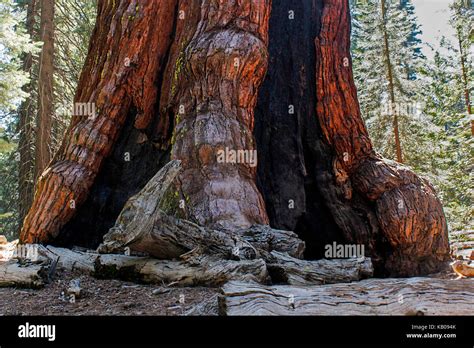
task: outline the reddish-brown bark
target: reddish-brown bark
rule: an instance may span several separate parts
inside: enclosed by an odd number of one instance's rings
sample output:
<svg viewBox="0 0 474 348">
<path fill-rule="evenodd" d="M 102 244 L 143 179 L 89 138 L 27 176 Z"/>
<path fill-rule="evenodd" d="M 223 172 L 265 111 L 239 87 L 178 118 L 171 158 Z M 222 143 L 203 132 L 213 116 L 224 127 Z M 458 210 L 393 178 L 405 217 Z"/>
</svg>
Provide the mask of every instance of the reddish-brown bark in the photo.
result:
<svg viewBox="0 0 474 348">
<path fill-rule="evenodd" d="M 441 203 L 437 197 L 433 187 L 425 180 L 420 178 L 407 168 L 381 158 L 374 152 L 360 113 L 350 62 L 350 46 L 349 41 L 350 23 L 348 2 L 339 0 L 325 0 L 320 35 L 316 40 L 317 114 L 327 141 L 336 150 L 335 170 L 334 174 L 337 183 L 345 188 L 346 198 L 350 201 L 353 188 L 375 205 L 375 212 L 382 236 L 359 236 L 355 230 L 352 239 L 369 247 L 371 254 L 376 255 L 383 251 L 374 249 L 374 239 L 384 239 L 389 242 L 390 251 L 383 256 L 386 270 L 393 275 L 429 273 L 440 269 L 449 258 L 449 248 L 447 226 Z"/>
<path fill-rule="evenodd" d="M 85 115 L 74 116 L 61 146 L 50 165 L 41 177 L 37 185 L 34 201 L 22 228 L 20 239 L 24 242 L 38 242 L 47 243 L 55 238 L 64 224 L 74 215 L 76 210 L 85 200 L 104 159 L 109 155 L 132 106 L 137 110 L 135 125 L 139 128 L 144 128 L 153 116 L 153 109 L 157 94 L 157 81 L 167 49 L 171 42 L 171 35 L 176 4 L 177 0 L 151 1 L 123 0 L 114 2 L 104 1 L 99 3 L 97 24 L 91 40 L 88 56 L 80 80 L 75 99 L 75 103 L 95 103 L 96 117 Z"/>
<path fill-rule="evenodd" d="M 266 66 L 266 37 L 270 6 L 270 0 L 217 2 L 209 0 L 202 3 L 172 0 L 147 2 L 124 0 L 112 3 L 100 2 L 97 24 L 92 37 L 88 56 L 78 87 L 75 103 L 95 103 L 97 117 L 75 116 L 55 158 L 38 183 L 34 202 L 25 220 L 21 235 L 22 242 L 49 242 L 57 237 L 61 229 L 75 214 L 77 209 L 84 203 L 104 160 L 109 156 L 131 111 L 135 112 L 134 129 L 144 130 L 154 121 L 158 130 L 158 147 L 167 148 L 170 144 L 170 129 L 181 104 L 186 111 L 182 121 L 193 124 L 200 112 L 211 111 L 223 121 L 213 134 L 200 134 L 203 142 L 194 154 L 193 138 L 202 130 L 192 127 L 182 134 L 189 140 L 185 144 L 176 130 L 172 156 L 183 160 L 184 175 L 181 179 L 183 194 L 190 198 L 190 217 L 204 224 L 221 223 L 228 227 L 267 222 L 263 201 L 255 186 L 255 169 L 245 165 L 226 164 L 213 168 L 202 162 L 207 159 L 215 163 L 216 149 L 210 150 L 211 137 L 221 132 L 232 131 L 220 145 L 240 149 L 253 150 L 252 130 L 257 88 L 264 75 Z M 208 61 L 209 65 L 200 68 L 198 63 L 204 56 L 218 52 Z M 160 118 L 155 114 L 156 104 L 161 97 Z M 232 175 L 222 181 L 223 173 L 217 173 L 221 169 Z M 233 68 L 234 58 L 240 58 L 238 70 Z M 184 77 L 180 66 L 193 76 Z M 194 95 L 187 94 L 189 86 L 193 88 Z M 158 94 L 162 83 L 164 94 Z M 206 186 L 209 176 L 215 177 Z M 218 118 L 208 117 L 209 123 Z M 228 70 L 221 70 L 226 63 Z M 190 56 L 183 57 L 185 50 Z M 216 107 L 219 103 L 223 104 L 222 108 Z M 204 92 L 199 95 L 201 86 Z"/>
<path fill-rule="evenodd" d="M 43 45 L 39 60 L 38 97 L 38 112 L 36 126 L 35 163 L 35 182 L 51 160 L 51 150 L 52 128 L 54 97 L 53 89 L 54 55 L 54 0 L 41 0 L 40 5 L 41 9 L 40 24 L 40 39 L 43 43 Z"/>
<path fill-rule="evenodd" d="M 249 1 L 220 1 L 182 2 L 180 12 L 187 16 L 195 16 L 178 22 L 187 24 L 178 26 L 176 39 L 171 53 L 176 62 L 173 66 L 174 72 L 169 90 L 168 113 L 174 114 L 174 126 L 172 158 L 181 160 L 183 169 L 179 177 L 178 189 L 186 204 L 187 216 L 202 225 L 228 229 L 247 227 L 255 223 L 266 224 L 268 220 L 262 198 L 255 185 L 256 163 L 220 163 L 218 159 L 219 151 L 232 150 L 243 150 L 253 155 L 255 148 L 253 138 L 254 110 L 258 88 L 265 74 L 267 65 L 267 38 L 271 1 L 267 0 Z"/>
</svg>

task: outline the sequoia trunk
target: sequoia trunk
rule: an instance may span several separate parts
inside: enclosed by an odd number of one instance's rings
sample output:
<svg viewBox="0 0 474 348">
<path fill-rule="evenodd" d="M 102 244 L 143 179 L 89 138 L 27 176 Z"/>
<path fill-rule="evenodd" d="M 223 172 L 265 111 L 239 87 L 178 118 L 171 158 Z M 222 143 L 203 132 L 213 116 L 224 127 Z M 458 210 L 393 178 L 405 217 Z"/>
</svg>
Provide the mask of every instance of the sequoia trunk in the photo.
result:
<svg viewBox="0 0 474 348">
<path fill-rule="evenodd" d="M 433 272 L 442 268 L 449 255 L 446 224 L 441 205 L 430 185 L 405 168 L 384 160 L 375 153 L 360 114 L 349 52 L 350 22 L 348 2 L 339 0 L 304 0 L 293 3 L 281 0 L 197 1 L 171 0 L 142 2 L 120 0 L 113 3 L 100 1 L 98 18 L 75 102 L 96 104 L 97 117 L 75 116 L 58 153 L 38 185 L 34 202 L 22 230 L 21 241 L 96 247 L 114 223 L 128 198 L 134 195 L 171 159 L 181 160 L 182 170 L 163 197 L 166 213 L 217 230 L 232 234 L 254 224 L 269 224 L 273 227 L 297 232 L 307 243 L 306 258 L 321 258 L 328 243 L 362 244 L 373 261 L 376 275 L 409 275 Z M 258 150 L 258 169 L 254 158 L 254 150 Z"/>
</svg>

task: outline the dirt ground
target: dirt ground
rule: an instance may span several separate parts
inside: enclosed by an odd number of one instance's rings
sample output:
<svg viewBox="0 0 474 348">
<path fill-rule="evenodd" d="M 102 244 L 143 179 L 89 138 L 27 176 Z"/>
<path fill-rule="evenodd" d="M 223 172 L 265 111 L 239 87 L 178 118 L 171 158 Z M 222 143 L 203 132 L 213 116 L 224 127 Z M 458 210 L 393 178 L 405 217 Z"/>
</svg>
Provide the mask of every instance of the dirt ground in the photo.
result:
<svg viewBox="0 0 474 348">
<path fill-rule="evenodd" d="M 166 316 L 193 315 L 217 315 L 217 288 L 202 288 L 196 287 L 190 288 L 162 287 L 155 285 L 143 285 L 115 280 L 100 280 L 81 274 L 72 274 L 68 272 L 57 272 L 55 281 L 38 290 L 11 288 L 0 288 L 0 315 L 72 315 L 76 316 L 83 315 L 162 315 Z M 66 292 L 72 279 L 79 279 L 82 294 L 72 304 Z"/>
</svg>

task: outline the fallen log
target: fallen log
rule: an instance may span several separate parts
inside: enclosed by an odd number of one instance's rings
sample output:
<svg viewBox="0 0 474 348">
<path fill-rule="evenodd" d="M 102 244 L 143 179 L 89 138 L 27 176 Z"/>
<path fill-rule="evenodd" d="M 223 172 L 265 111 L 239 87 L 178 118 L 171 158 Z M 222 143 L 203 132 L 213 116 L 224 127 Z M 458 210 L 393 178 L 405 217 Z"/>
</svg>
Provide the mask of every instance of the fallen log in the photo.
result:
<svg viewBox="0 0 474 348">
<path fill-rule="evenodd" d="M 460 281 L 430 278 L 398 278 L 396 279 L 368 279 L 356 283 L 298 287 L 294 286 L 264 286 L 257 284 L 238 282 L 230 282 L 223 286 L 219 299 L 219 311 L 221 315 L 472 315 L 474 311 L 474 279 L 467 279 Z"/>
<path fill-rule="evenodd" d="M 50 246 L 39 246 L 38 252 L 40 256 L 43 260 L 49 260 L 53 261 L 57 263 L 56 268 L 62 269 L 70 271 L 81 271 L 88 274 L 93 274 L 95 267 L 95 263 L 99 255 L 96 253 L 85 252 L 79 251 L 74 251 L 69 249 Z"/>
<path fill-rule="evenodd" d="M 237 231 L 237 234 L 246 241 L 258 249 L 261 253 L 273 251 L 283 252 L 295 258 L 302 259 L 305 248 L 305 242 L 298 238 L 297 234 L 290 231 L 274 229 L 266 225 L 254 225 L 247 229 Z"/>
<path fill-rule="evenodd" d="M 352 259 L 337 259 L 329 260 L 325 259 L 312 261 L 302 260 L 293 258 L 286 254 L 273 251 L 267 260 L 267 267 L 271 276 L 273 284 L 278 283 L 293 285 L 314 285 L 349 282 L 371 277 L 374 271 L 370 258 Z"/>
<path fill-rule="evenodd" d="M 57 260 L 57 267 L 71 271 L 77 270 L 82 271 L 95 277 L 105 279 L 118 279 L 143 283 L 163 283 L 184 286 L 200 285 L 207 286 L 218 286 L 228 281 L 233 280 L 251 281 L 264 283 L 268 283 L 268 274 L 265 263 L 262 259 L 236 261 L 232 260 L 226 260 L 215 257 L 200 255 L 186 258 L 186 260 L 162 260 L 146 257 L 131 256 L 116 254 L 101 254 L 90 252 L 83 252 L 49 246 L 45 247 L 40 246 L 39 252 L 42 257 L 53 260 Z"/>
<path fill-rule="evenodd" d="M 22 264 L 15 260 L 9 260 L 11 261 L 0 262 L 0 287 L 10 287 L 33 288 L 40 288 L 44 286 L 47 281 L 47 266 L 40 264 Z"/>
<path fill-rule="evenodd" d="M 18 240 L 13 241 L 9 243 L 5 240 L 0 245 L 0 262 L 10 260 L 14 255 L 16 248 L 17 248 Z"/>
<path fill-rule="evenodd" d="M 160 260 L 145 258 L 107 254 L 99 256 L 95 264 L 94 276 L 100 278 L 109 278 L 143 282 L 148 283 L 162 283 L 180 286 L 194 286 L 198 285 L 209 286 L 219 286 L 231 280 L 253 281 L 263 283 L 268 282 L 268 275 L 265 263 L 262 259 L 237 261 L 223 259 L 204 256 L 200 258 L 199 262 L 188 262 Z"/>
</svg>

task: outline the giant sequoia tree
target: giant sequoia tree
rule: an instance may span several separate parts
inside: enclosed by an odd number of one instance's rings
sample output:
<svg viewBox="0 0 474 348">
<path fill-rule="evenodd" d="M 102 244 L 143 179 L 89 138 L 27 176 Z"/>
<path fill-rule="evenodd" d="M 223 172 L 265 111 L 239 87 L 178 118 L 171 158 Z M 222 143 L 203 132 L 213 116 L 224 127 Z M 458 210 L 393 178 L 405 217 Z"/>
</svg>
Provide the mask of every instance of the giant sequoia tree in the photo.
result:
<svg viewBox="0 0 474 348">
<path fill-rule="evenodd" d="M 306 258 L 322 258 L 325 244 L 335 242 L 364 244 L 378 275 L 416 275 L 440 270 L 449 255 L 447 228 L 442 208 L 431 185 L 405 167 L 383 159 L 374 151 L 360 114 L 352 73 L 350 51 L 350 16 L 346 0 L 306 0 L 293 3 L 281 0 L 204 0 L 200 1 L 172 0 L 152 1 L 121 0 L 99 2 L 97 21 L 75 98 L 76 105 L 95 104 L 95 114 L 75 115 L 59 150 L 38 183 L 33 204 L 24 222 L 21 241 L 96 247 L 115 222 L 128 199 L 142 189 L 161 168 L 172 159 L 180 160 L 181 168 L 164 198 L 167 213 L 231 236 L 254 224 L 295 231 L 306 243 Z M 247 160 L 254 150 L 258 150 L 258 166 Z M 226 161 L 218 160 L 224 152 Z M 126 218 L 123 212 L 118 220 Z"/>
</svg>

